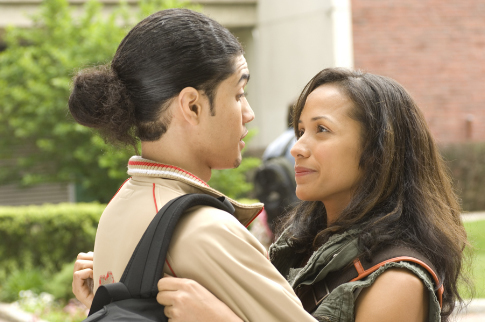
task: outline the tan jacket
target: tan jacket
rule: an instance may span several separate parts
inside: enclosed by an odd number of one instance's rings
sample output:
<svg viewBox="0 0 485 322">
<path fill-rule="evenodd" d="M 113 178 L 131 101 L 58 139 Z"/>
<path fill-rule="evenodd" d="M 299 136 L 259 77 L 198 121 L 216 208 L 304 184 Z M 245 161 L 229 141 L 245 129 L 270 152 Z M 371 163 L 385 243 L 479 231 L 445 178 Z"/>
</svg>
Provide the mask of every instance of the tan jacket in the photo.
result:
<svg viewBox="0 0 485 322">
<path fill-rule="evenodd" d="M 194 279 L 213 293 L 245 321 L 293 321 L 315 321 L 304 309 L 290 286 L 269 261 L 266 250 L 246 228 L 262 209 L 262 204 L 244 205 L 231 200 L 236 210 L 234 216 L 212 207 L 195 207 L 183 216 L 175 229 L 168 252 L 164 272 L 173 276 Z M 209 187 L 206 183 L 189 173 L 172 166 L 168 166 L 138 157 L 131 157 L 128 167 L 128 174 L 132 176 L 120 189 L 104 211 L 99 223 L 94 248 L 94 268 L 95 290 L 100 284 L 118 282 L 139 240 L 152 219 L 160 208 L 171 199 L 187 193 L 205 193 L 215 196 L 222 196 L 221 193 Z"/>
</svg>

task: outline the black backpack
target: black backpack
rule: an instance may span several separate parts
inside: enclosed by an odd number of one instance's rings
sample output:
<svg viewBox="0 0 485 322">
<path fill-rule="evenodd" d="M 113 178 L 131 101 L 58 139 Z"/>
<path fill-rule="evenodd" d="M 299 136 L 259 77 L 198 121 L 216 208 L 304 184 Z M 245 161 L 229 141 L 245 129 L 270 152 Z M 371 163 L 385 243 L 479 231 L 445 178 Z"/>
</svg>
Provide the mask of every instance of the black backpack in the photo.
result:
<svg viewBox="0 0 485 322">
<path fill-rule="evenodd" d="M 286 150 L 291 147 L 293 141 L 293 137 L 287 144 L 280 155 L 264 161 L 262 165 L 255 171 L 254 178 L 255 197 L 264 204 L 264 207 L 267 214 L 268 225 L 273 232 L 277 221 L 284 213 L 292 208 L 299 200 L 296 196 L 295 192 L 296 188 L 294 166 L 285 156 Z"/>
<path fill-rule="evenodd" d="M 155 300 L 158 293 L 157 284 L 163 273 L 163 268 L 171 237 L 177 223 L 182 214 L 191 207 L 205 205 L 217 208 L 234 214 L 234 206 L 224 197 L 217 198 L 204 194 L 187 194 L 170 201 L 159 211 L 150 224 L 139 242 L 119 282 L 101 286 L 97 289 L 88 317 L 83 321 L 88 322 L 101 321 L 105 322 L 114 321 L 140 322 L 155 321 L 169 321 L 164 314 L 164 307 Z"/>
</svg>

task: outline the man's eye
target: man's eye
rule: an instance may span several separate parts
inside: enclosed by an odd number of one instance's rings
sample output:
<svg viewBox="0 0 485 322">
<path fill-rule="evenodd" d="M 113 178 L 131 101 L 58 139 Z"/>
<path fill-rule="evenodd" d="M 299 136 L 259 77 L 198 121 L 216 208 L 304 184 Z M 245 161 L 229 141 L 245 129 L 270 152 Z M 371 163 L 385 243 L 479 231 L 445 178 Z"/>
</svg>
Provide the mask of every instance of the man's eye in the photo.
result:
<svg viewBox="0 0 485 322">
<path fill-rule="evenodd" d="M 245 97 L 249 94 L 246 92 L 239 94 L 236 96 L 238 102 L 242 97 Z"/>
</svg>

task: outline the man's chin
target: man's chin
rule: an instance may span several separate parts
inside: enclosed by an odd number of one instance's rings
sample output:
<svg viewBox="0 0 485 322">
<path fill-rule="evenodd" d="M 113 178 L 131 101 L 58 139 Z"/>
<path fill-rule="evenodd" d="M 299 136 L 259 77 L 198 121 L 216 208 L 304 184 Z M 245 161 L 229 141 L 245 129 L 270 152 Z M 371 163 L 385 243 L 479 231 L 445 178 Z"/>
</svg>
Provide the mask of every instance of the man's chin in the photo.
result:
<svg viewBox="0 0 485 322">
<path fill-rule="evenodd" d="M 242 157 L 241 156 L 237 158 L 234 163 L 233 168 L 238 168 L 240 165 L 242 161 Z"/>
</svg>

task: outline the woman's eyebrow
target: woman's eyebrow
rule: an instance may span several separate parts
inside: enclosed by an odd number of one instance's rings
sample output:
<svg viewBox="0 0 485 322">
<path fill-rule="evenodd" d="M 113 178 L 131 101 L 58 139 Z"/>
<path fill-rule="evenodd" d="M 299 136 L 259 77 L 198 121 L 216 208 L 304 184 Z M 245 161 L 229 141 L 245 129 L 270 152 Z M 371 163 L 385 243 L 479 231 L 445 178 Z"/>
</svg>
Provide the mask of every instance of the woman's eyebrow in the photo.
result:
<svg viewBox="0 0 485 322">
<path fill-rule="evenodd" d="M 335 123 L 332 119 L 326 116 L 322 115 L 323 116 L 316 116 L 312 118 L 311 117 L 311 121 L 316 121 L 320 119 L 324 119 L 332 123 Z M 299 124 L 303 122 L 300 119 L 298 122 Z"/>
<path fill-rule="evenodd" d="M 331 118 L 330 118 L 326 116 L 316 116 L 312 118 L 311 117 L 311 121 L 316 121 L 320 119 L 324 119 L 329 121 L 333 123 L 334 123 Z"/>
</svg>

